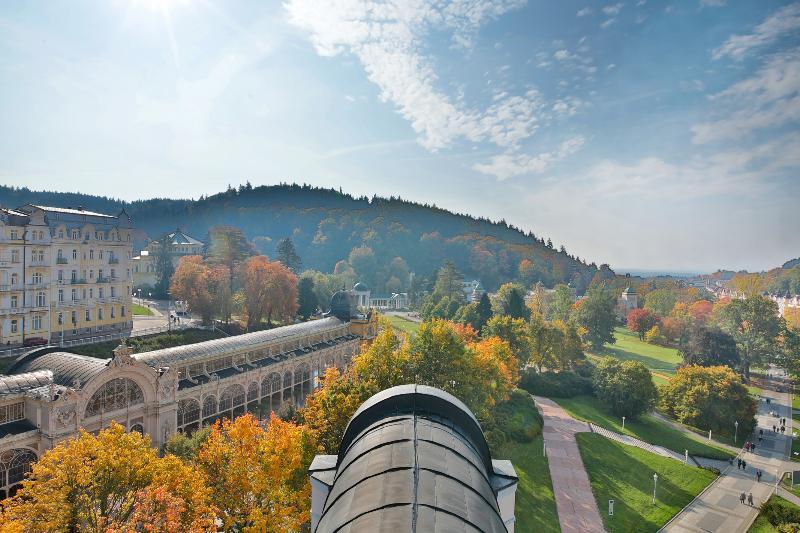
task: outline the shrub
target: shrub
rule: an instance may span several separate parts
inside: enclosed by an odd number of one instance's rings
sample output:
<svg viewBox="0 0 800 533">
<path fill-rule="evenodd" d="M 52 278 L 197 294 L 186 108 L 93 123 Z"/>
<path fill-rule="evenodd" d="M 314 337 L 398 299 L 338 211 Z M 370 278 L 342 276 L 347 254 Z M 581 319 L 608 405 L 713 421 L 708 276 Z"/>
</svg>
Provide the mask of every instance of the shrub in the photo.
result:
<svg viewBox="0 0 800 533">
<path fill-rule="evenodd" d="M 521 443 L 530 442 L 540 434 L 542 429 L 542 420 L 530 395 L 526 392 L 516 388 L 511 392 L 508 400 L 498 403 L 493 409 L 491 415 L 483 423 L 483 430 L 491 450 L 497 450 L 509 441 Z"/>
<path fill-rule="evenodd" d="M 797 525 L 800 521 L 800 509 L 785 504 L 779 499 L 771 498 L 761 506 L 761 513 L 774 527 L 782 526 Z M 797 529 L 785 528 L 780 531 L 797 531 Z"/>
<path fill-rule="evenodd" d="M 600 401 L 614 414 L 618 416 L 624 416 L 634 419 L 640 415 L 651 410 L 655 403 L 657 396 L 657 390 L 653 382 L 650 372 L 640 361 L 623 361 L 610 357 L 604 357 L 595 368 L 592 382 L 595 394 Z"/>
<path fill-rule="evenodd" d="M 690 365 L 678 369 L 674 377 L 660 389 L 660 401 L 659 408 L 667 415 L 683 423 L 706 431 L 710 429 L 716 433 L 731 435 L 734 431 L 734 421 L 739 421 L 738 435 L 748 435 L 755 423 L 756 404 L 736 373 L 727 366 L 705 367 Z"/>
<path fill-rule="evenodd" d="M 533 369 L 528 368 L 524 373 L 520 383 L 521 388 L 535 395 L 547 397 L 565 398 L 569 398 L 580 395 L 592 393 L 592 380 L 572 372 L 537 372 Z"/>
<path fill-rule="evenodd" d="M 645 342 L 652 344 L 662 345 L 666 343 L 666 339 L 662 334 L 660 329 L 658 325 L 654 325 L 645 333 L 644 338 Z"/>
</svg>

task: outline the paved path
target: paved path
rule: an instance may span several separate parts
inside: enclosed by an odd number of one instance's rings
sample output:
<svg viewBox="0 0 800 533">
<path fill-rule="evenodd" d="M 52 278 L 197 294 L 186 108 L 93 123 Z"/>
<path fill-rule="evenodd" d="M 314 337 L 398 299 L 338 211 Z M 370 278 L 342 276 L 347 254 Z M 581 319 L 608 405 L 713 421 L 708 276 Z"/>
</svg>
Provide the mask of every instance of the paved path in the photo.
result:
<svg viewBox="0 0 800 533">
<path fill-rule="evenodd" d="M 626 445 L 633 446 L 658 455 L 676 460 L 681 462 L 685 462 L 685 456 L 657 445 L 650 444 L 634 437 L 612 431 L 590 423 L 592 431 L 604 437 Z"/>
<path fill-rule="evenodd" d="M 562 533 L 587 533 L 604 531 L 601 518 L 575 438 L 575 433 L 592 431 L 587 423 L 575 420 L 563 409 L 550 399 L 539 397 L 534 397 L 538 409 L 544 419 L 543 436 Z"/>
<path fill-rule="evenodd" d="M 741 457 L 747 461 L 747 471 L 739 470 L 736 465 L 730 466 L 690 504 L 661 530 L 672 533 L 705 532 L 745 533 L 758 514 L 758 508 L 774 491 L 776 480 L 789 466 L 786 460 L 791 446 L 791 410 L 789 393 L 764 389 L 762 397 L 771 399 L 771 404 L 759 401 L 757 417 L 758 429 L 764 429 L 764 439 L 756 448 L 756 453 L 741 452 Z M 779 425 L 780 417 L 787 417 L 787 430 L 785 435 L 772 433 L 772 425 Z M 754 506 L 742 505 L 739 501 L 739 495 L 743 492 L 753 494 Z M 755 480 L 755 472 L 757 468 L 762 470 L 763 476 L 760 483 Z"/>
</svg>

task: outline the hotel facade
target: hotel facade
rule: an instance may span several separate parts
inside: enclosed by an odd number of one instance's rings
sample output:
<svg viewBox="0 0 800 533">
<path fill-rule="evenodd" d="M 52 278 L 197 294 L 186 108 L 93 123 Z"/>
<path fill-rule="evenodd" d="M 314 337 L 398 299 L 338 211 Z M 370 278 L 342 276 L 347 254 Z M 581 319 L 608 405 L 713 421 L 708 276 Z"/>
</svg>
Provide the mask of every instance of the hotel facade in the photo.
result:
<svg viewBox="0 0 800 533">
<path fill-rule="evenodd" d="M 61 208 L 28 204 L 14 209 L 0 209 L 0 348 L 42 343 L 57 343 L 87 337 L 129 333 L 132 329 L 131 288 L 132 227 L 130 218 L 124 210 L 117 216 L 98 213 L 79 208 Z"/>
</svg>

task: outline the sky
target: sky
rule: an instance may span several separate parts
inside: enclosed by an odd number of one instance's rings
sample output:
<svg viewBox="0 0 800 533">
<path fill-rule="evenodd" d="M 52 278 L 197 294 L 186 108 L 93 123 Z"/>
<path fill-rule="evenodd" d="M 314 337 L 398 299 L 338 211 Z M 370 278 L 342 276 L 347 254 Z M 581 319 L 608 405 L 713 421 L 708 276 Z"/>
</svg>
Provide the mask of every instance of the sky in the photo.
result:
<svg viewBox="0 0 800 533">
<path fill-rule="evenodd" d="M 765 0 L 612 1 L 436 0 L 287 0 L 283 2 L 219 0 L 54 0 L 47 2 L 2 2 L 0 11 L 0 184 L 99 194 L 130 200 L 155 197 L 194 198 L 249 181 L 254 185 L 293 182 L 340 188 L 355 195 L 394 196 L 508 222 L 564 245 L 571 254 L 616 268 L 665 270 L 768 269 L 800 255 L 800 3 Z"/>
</svg>

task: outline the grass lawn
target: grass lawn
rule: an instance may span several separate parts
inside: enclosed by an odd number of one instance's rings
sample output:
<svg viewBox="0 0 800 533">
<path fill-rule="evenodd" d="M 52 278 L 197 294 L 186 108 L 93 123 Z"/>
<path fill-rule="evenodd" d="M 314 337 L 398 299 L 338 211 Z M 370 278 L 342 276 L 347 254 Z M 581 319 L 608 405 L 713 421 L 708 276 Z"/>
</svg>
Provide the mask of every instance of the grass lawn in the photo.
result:
<svg viewBox="0 0 800 533">
<path fill-rule="evenodd" d="M 774 526 L 763 516 L 759 515 L 753 524 L 748 530 L 748 533 L 777 533 L 778 529 Z M 768 500 L 771 502 L 783 507 L 791 509 L 800 510 L 800 507 L 779 496 L 774 495 Z"/>
<path fill-rule="evenodd" d="M 411 321 L 396 315 L 384 315 L 390 322 L 393 327 L 397 330 L 401 331 L 408 334 L 416 334 L 419 328 L 419 323 Z"/>
<path fill-rule="evenodd" d="M 547 459 L 542 454 L 543 439 L 541 435 L 529 443 L 510 442 L 501 447 L 492 457 L 511 460 L 519 479 L 516 495 L 515 510 L 516 518 L 515 531 L 528 532 L 558 533 L 560 530 Z"/>
<path fill-rule="evenodd" d="M 611 532 L 648 531 L 657 531 L 710 483 L 716 478 L 710 471 L 685 465 L 677 461 L 659 456 L 634 447 L 624 445 L 590 433 L 578 433 L 576 438 L 606 530 Z M 652 503 L 654 473 L 658 474 L 656 504 Z M 608 499 L 615 499 L 614 516 L 607 516 Z"/>
<path fill-rule="evenodd" d="M 622 327 L 617 327 L 615 330 L 616 344 L 606 344 L 603 353 L 595 354 L 589 354 L 595 357 L 610 356 L 623 360 L 636 360 L 641 362 L 652 371 L 667 376 L 672 376 L 675 372 L 675 368 L 683 360 L 676 349 L 664 347 L 646 343 L 640 340 L 637 335 Z"/>
<path fill-rule="evenodd" d="M 791 460 L 796 462 L 800 462 L 800 437 L 799 437 L 792 440 L 791 453 Z"/>
<path fill-rule="evenodd" d="M 649 443 L 665 447 L 681 454 L 688 449 L 690 454 L 710 458 L 724 460 L 734 456 L 730 452 L 693 438 L 673 428 L 650 415 L 644 415 L 638 421 L 626 420 L 625 429 L 622 429 L 622 420 L 606 412 L 595 398 L 591 396 L 578 396 L 570 399 L 558 399 L 557 403 L 570 413 L 573 417 L 591 422 L 610 430 L 632 436 Z"/>
<path fill-rule="evenodd" d="M 151 316 L 154 314 L 153 313 L 148 307 L 137 304 L 133 304 L 133 315 Z"/>
<path fill-rule="evenodd" d="M 796 395 L 792 395 L 792 405 L 793 409 L 797 409 L 800 410 L 800 396 Z"/>
</svg>

